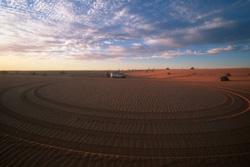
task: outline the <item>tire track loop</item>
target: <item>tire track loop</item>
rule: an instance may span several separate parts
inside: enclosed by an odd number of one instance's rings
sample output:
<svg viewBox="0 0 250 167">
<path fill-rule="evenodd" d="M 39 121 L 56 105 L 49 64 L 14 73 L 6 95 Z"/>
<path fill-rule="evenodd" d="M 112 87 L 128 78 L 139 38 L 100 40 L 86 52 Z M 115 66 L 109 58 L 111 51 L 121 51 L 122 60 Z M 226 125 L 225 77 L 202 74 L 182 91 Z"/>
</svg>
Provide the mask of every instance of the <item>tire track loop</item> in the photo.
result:
<svg viewBox="0 0 250 167">
<path fill-rule="evenodd" d="M 175 123 L 178 121 L 183 122 L 187 121 L 188 122 L 198 122 L 211 121 L 215 120 L 229 118 L 231 114 L 232 115 L 233 115 L 237 114 L 238 110 L 242 110 L 246 111 L 249 110 L 249 100 L 243 96 L 240 95 L 233 92 L 226 91 L 224 90 L 219 90 L 222 92 L 226 92 L 226 93 L 222 93 L 227 97 L 226 103 L 223 104 L 219 106 L 212 108 L 212 111 L 217 112 L 218 112 L 218 109 L 224 108 L 222 107 L 228 106 L 230 107 L 234 101 L 234 99 L 227 94 L 225 94 L 227 93 L 235 95 L 236 96 L 240 98 L 243 103 L 243 104 L 240 109 L 239 109 L 225 113 L 213 114 L 214 115 L 195 117 L 191 118 L 175 119 L 164 119 L 162 120 L 174 121 Z M 40 94 L 39 93 L 39 89 L 44 86 L 42 86 L 37 88 L 34 91 L 35 96 L 42 100 L 55 105 L 63 106 L 69 108 L 79 109 L 83 111 L 86 110 L 91 110 L 92 112 L 103 113 L 110 113 L 110 112 L 114 113 L 118 113 L 123 114 L 127 112 L 120 112 L 109 110 L 92 109 L 90 108 L 78 106 L 73 105 L 60 102 L 44 97 Z M 99 120 L 104 118 L 107 120 L 111 118 L 110 116 L 102 117 L 104 116 L 94 115 L 95 119 L 100 118 Z M 127 122 L 130 120 L 134 121 L 138 121 L 145 120 L 145 119 L 133 119 L 129 118 L 131 119 L 124 119 L 127 120 L 122 122 Z M 159 115 L 164 118 L 164 114 L 170 114 L 168 113 L 158 113 L 155 115 Z M 150 114 L 144 113 L 139 112 L 139 115 L 152 115 L 150 112 Z M 122 119 L 116 116 L 114 120 L 119 120 L 120 123 Z M 147 119 L 146 118 L 147 123 L 152 122 L 153 119 Z M 200 112 L 206 110 L 204 109 L 201 110 L 195 111 L 193 112 Z M 88 116 L 90 115 L 84 114 L 80 114 L 80 116 Z M 158 121 L 162 119 L 155 119 L 156 122 L 160 122 Z M 137 113 L 138 112 L 133 112 L 133 114 Z M 211 112 L 211 110 L 206 111 L 209 112 L 207 111 Z M 150 118 L 150 116 L 146 117 Z M 50 108 L 51 110 L 51 107 L 47 107 Z"/>
<path fill-rule="evenodd" d="M 200 133 L 180 134 L 152 134 L 145 134 L 131 133 L 111 132 L 97 130 L 93 130 L 81 128 L 72 127 L 64 125 L 57 124 L 41 120 L 36 119 L 19 114 L 8 109 L 3 106 L 0 106 L 2 111 L 5 111 L 4 114 L 14 118 L 18 120 L 20 120 L 24 122 L 28 122 L 32 125 L 37 125 L 44 128 L 48 128 L 49 129 L 53 127 L 53 129 L 59 130 L 63 129 L 68 131 L 72 133 L 82 133 L 87 134 L 93 136 L 101 136 L 114 137 L 114 136 L 122 138 L 132 138 L 149 139 L 166 138 L 171 139 L 184 138 L 197 137 L 202 136 L 206 134 L 206 137 L 225 135 L 228 133 L 232 134 L 231 133 L 232 130 L 225 131 L 207 132 Z M 249 127 L 245 128 L 239 129 L 234 130 L 235 133 L 239 132 L 243 133 L 247 132 Z M 96 118 L 92 117 L 91 119 L 93 120 Z"/>
<path fill-rule="evenodd" d="M 114 110 L 101 109 L 85 107 L 83 106 L 79 106 L 65 103 L 53 100 L 49 98 L 42 96 L 39 91 L 40 91 L 40 89 L 45 87 L 49 85 L 45 85 L 43 86 L 37 87 L 34 91 L 35 96 L 42 100 L 46 101 L 46 102 L 61 106 L 67 107 L 71 107 L 76 109 L 87 110 L 91 110 L 91 112 L 98 111 L 96 112 L 105 113 L 112 113 L 117 114 L 118 111 Z M 128 111 L 120 111 L 118 112 L 124 114 L 128 114 L 132 113 L 133 117 L 134 115 L 138 116 L 142 115 L 146 115 L 150 116 L 148 117 L 149 119 L 152 115 L 152 113 L 144 112 L 132 111 L 126 112 Z M 229 97 L 229 95 L 224 93 L 225 97 L 226 95 L 226 99 L 227 99 L 225 104 L 222 104 L 218 106 L 215 106 L 215 109 L 219 108 L 217 107 L 222 107 L 226 105 L 231 102 L 232 98 L 233 97 Z M 189 112 L 191 113 L 196 112 L 207 111 L 207 107 L 206 109 L 201 109 L 190 111 L 181 111 L 184 112 Z M 166 113 L 164 114 L 168 114 L 170 113 Z M 213 108 L 214 107 L 210 108 L 213 109 Z M 156 114 L 154 113 L 153 113 L 154 115 Z"/>
<path fill-rule="evenodd" d="M 246 145 L 246 144 L 243 144 L 243 145 Z M 122 151 L 124 148 L 122 148 Z M 156 151 L 159 151 L 158 149 Z M 117 152 L 117 151 L 114 151 L 114 152 Z M 68 142 L 67 140 L 66 142 Z M 137 153 L 139 155 L 139 153 Z M 100 147 L 100 146 L 97 146 Z M 15 130 L 16 131 L 16 129 Z M 95 146 L 95 147 L 97 147 Z M 104 149 L 104 150 L 106 150 Z M 105 133 L 106 133 L 106 132 Z M 56 143 L 56 142 L 55 143 Z M 84 148 L 85 148 L 85 147 Z M 134 148 L 135 149 L 135 148 Z M 130 151 L 129 152 L 130 152 Z M 140 151 L 141 152 L 141 151 Z M 151 151 L 150 151 L 151 152 Z M 163 151 L 164 152 L 164 151 Z M 150 154 L 151 154 L 151 153 Z M 156 155 L 157 155 L 157 154 Z"/>
<path fill-rule="evenodd" d="M 32 135 L 28 135 L 31 136 L 35 136 L 37 134 L 30 134 Z M 39 139 L 42 138 L 40 135 Z M 13 130 L 16 132 L 18 130 Z M 68 143 L 70 141 L 65 141 Z M 21 132 L 22 135 L 24 132 Z M 42 140 L 43 142 L 45 141 L 43 140 Z M 47 139 L 50 140 L 52 139 Z M 9 132 L 9 131 L 8 130 L 8 132 Z M 32 139 L 32 141 L 33 141 L 33 140 Z M 98 145 L 98 147 L 99 147 L 99 146 Z"/>
<path fill-rule="evenodd" d="M 118 111 L 120 112 L 109 110 L 103 110 L 90 108 L 86 107 L 78 106 L 73 105 L 60 102 L 47 98 L 43 96 L 39 93 L 39 89 L 43 87 L 43 86 L 40 87 L 36 88 L 34 91 L 35 96 L 39 98 L 39 99 L 55 105 L 62 106 L 66 108 L 72 108 L 82 110 L 83 112 L 87 110 L 88 112 L 89 110 L 92 111 L 88 113 L 93 113 L 94 111 L 96 119 L 98 117 L 99 117 L 107 119 L 112 118 L 109 116 L 104 117 L 102 116 L 97 116 L 96 113 L 112 113 L 116 114 L 115 120 L 121 119 L 117 116 L 117 112 L 119 114 L 129 114 L 131 113 L 122 112 Z M 156 115 L 160 115 L 160 118 L 164 118 L 164 114 L 169 115 L 169 113 L 149 113 L 133 112 L 132 114 L 136 116 L 138 115 L 136 114 L 143 115 L 147 115 L 147 117 L 148 119 L 145 120 L 149 120 L 151 121 L 152 116 Z M 223 107 L 232 105 L 233 101 L 233 98 L 229 95 L 224 93 L 224 94 L 226 97 L 227 98 L 226 103 L 223 104 L 211 109 L 217 111 L 218 113 L 218 109 L 223 108 Z M 202 111 L 207 111 L 211 112 L 211 110 L 203 109 L 191 112 L 190 113 L 191 116 L 194 113 L 198 113 Z M 131 121 L 137 120 L 135 121 L 140 121 L 140 119 L 136 119 L 128 118 L 130 119 L 125 119 L 126 121 L 129 120 L 133 120 Z M 168 120 L 172 120 L 177 121 L 179 120 L 178 119 L 166 119 Z M 195 118 L 189 118 L 192 119 L 197 119 L 197 117 L 193 117 Z M 158 119 L 154 119 L 158 121 L 160 120 Z M 85 116 L 88 114 L 85 114 L 84 115 Z M 188 118 L 184 119 L 188 120 Z M 179 119 L 180 120 L 184 120 L 183 119 Z M 28 96 L 27 95 L 23 95 L 26 96 Z M 83 115 L 84 114 L 80 114 L 81 115 Z M 47 107 L 50 108 L 52 107 Z M 27 92 L 25 93 L 27 94 Z M 77 112 L 76 114 L 78 114 Z M 201 115 L 200 117 L 202 117 Z M 26 99 L 27 101 L 27 98 Z"/>
<path fill-rule="evenodd" d="M 18 138 L 14 138 L 8 135 L 0 136 L 5 138 L 1 140 L 1 144 L 6 145 L 6 140 L 9 144 L 9 140 L 13 143 L 20 143 L 22 148 L 28 145 L 39 151 L 36 154 L 36 156 L 29 157 L 29 161 L 33 162 L 27 166 L 62 166 L 62 160 L 66 160 L 69 159 L 78 161 L 78 166 L 97 166 L 97 161 L 101 161 L 104 166 L 119 166 L 122 164 L 125 166 L 129 166 L 133 165 L 138 166 L 165 166 L 171 165 L 184 166 L 188 164 L 192 166 L 196 166 L 200 163 L 209 165 L 213 162 L 220 162 L 220 164 L 224 166 L 227 161 L 227 164 L 232 164 L 232 159 L 237 165 L 242 164 L 248 164 L 249 160 L 248 160 L 250 153 L 219 155 L 214 156 L 184 157 L 138 157 L 114 155 L 102 154 L 91 153 L 83 152 L 72 150 L 65 150 L 67 149 L 52 146 L 52 147 L 38 143 L 30 142 L 26 140 L 21 140 Z M 8 166 L 14 166 L 9 164 L 15 164 L 18 160 L 14 158 L 12 159 L 4 159 L 0 156 L 1 165 Z M 16 150 L 16 147 L 12 147 L 12 153 L 18 152 L 18 154 L 22 154 L 21 149 Z"/>
<path fill-rule="evenodd" d="M 27 97 L 27 94 L 34 88 L 32 88 L 23 92 L 20 96 L 20 97 L 23 101 L 23 102 L 28 104 L 46 110 L 44 111 L 48 111 L 48 110 L 58 114 L 66 117 L 71 116 L 75 116 L 80 118 L 78 119 L 87 120 L 91 120 L 101 122 L 105 121 L 106 122 L 120 123 L 127 124 L 135 123 L 152 124 L 160 124 L 166 121 L 167 120 L 169 124 L 172 123 L 187 123 L 183 120 L 187 120 L 188 121 L 193 119 L 197 119 L 197 117 L 193 118 L 179 119 L 164 119 L 164 117 L 160 119 L 143 119 L 127 118 L 103 116 L 97 116 L 93 114 L 78 113 L 67 111 L 69 110 L 62 110 L 47 106 L 39 104 L 38 103 L 31 100 Z M 227 95 L 228 98 L 227 103 L 230 107 L 232 105 L 234 100 L 233 99 L 231 96 Z M 70 107 L 66 104 L 60 104 L 63 106 L 68 109 Z M 72 110 L 76 108 L 73 106 L 71 106 Z M 159 112 L 158 115 L 161 115 Z M 84 111 L 84 109 L 81 110 Z"/>
<path fill-rule="evenodd" d="M 228 118 L 226 119 L 230 118 L 243 114 L 249 111 L 250 111 L 250 102 L 248 98 L 244 96 L 246 96 L 245 94 L 247 94 L 247 96 L 250 94 L 250 92 L 248 91 L 236 89 L 231 88 L 227 88 L 219 86 L 212 86 L 210 85 L 208 86 L 214 89 L 218 89 L 228 93 L 230 93 L 239 97 L 245 101 L 246 102 L 245 104 L 246 108 L 244 109 L 243 110 L 243 111 L 236 113 L 234 113 L 234 114 L 222 117 L 222 119 L 225 118 L 223 119 Z M 233 92 L 231 91 L 241 92 L 241 94 Z M 243 96 L 242 94 L 243 92 Z M 218 119 L 220 119 L 219 117 Z"/>
<path fill-rule="evenodd" d="M 138 136 L 141 136 L 141 138 L 145 138 L 146 136 L 147 140 L 151 134 L 137 134 L 129 133 L 125 133 L 113 132 L 115 133 L 104 131 L 92 130 L 79 128 L 75 128 L 67 126 L 59 125 L 58 124 L 48 123 L 48 122 L 35 119 L 31 119 L 30 117 L 26 117 L 11 111 L 9 111 L 5 113 L 7 113 L 10 115 L 8 116 L 15 117 L 16 119 L 17 115 L 19 118 L 18 119 L 26 122 L 30 122 L 32 124 L 37 124 L 41 126 L 42 127 L 44 127 L 44 125 L 47 125 L 46 128 L 49 128 L 53 127 L 59 130 L 61 127 L 61 126 L 65 129 L 68 129 L 68 131 L 75 132 L 77 133 L 82 131 L 83 129 L 86 135 L 87 134 L 91 135 L 95 134 L 99 134 L 101 136 L 105 136 L 114 137 L 114 134 L 118 134 L 115 136 L 127 137 L 128 134 L 129 134 L 129 138 L 133 137 L 138 138 Z M 203 133 L 191 133 L 190 135 L 186 134 L 180 134 L 180 136 L 178 137 L 182 138 L 186 136 L 189 138 L 191 134 L 191 136 L 196 135 L 194 136 L 199 136 L 199 134 L 203 134 L 201 135 L 207 134 L 207 136 L 212 136 L 210 135 L 215 133 L 216 132 L 205 132 Z M 154 139 L 158 138 L 162 138 L 162 136 L 164 136 L 168 138 L 168 139 L 173 137 L 170 136 L 176 136 L 172 138 L 177 138 L 178 136 L 178 134 L 154 134 L 153 140 Z M 222 133 L 224 131 L 218 131 L 215 135 L 221 134 L 225 135 L 226 134 Z M 237 129 L 236 128 L 237 132 L 241 132 L 243 130 Z M 248 128 L 242 128 L 244 129 L 243 132 L 248 130 L 246 129 Z"/>
<path fill-rule="evenodd" d="M 119 156 L 135 158 L 135 157 L 152 158 L 172 158 L 176 157 L 181 158 L 207 157 L 222 156 L 239 155 L 246 154 L 250 154 L 250 143 L 244 143 L 231 145 L 211 147 L 187 148 L 169 148 L 165 149 L 159 148 L 139 148 L 119 147 L 115 147 L 96 145 L 79 143 L 71 142 L 60 139 L 51 138 L 47 137 L 47 141 L 45 144 L 44 141 L 43 136 L 30 134 L 26 131 L 22 131 L 18 133 L 20 133 L 23 135 L 22 138 L 12 136 L 11 133 L 7 135 L 4 133 L 2 134 L 28 143 L 47 147 L 48 148 L 53 148 L 61 150 L 64 150 L 72 152 L 77 152 L 87 154 L 95 155 L 114 156 Z M 6 128 L 8 131 L 14 133 L 18 129 L 12 128 Z M 29 136 L 28 137 L 23 136 Z"/>
<path fill-rule="evenodd" d="M 71 127 L 66 125 L 62 125 L 45 121 L 41 120 L 35 119 L 18 114 L 0 106 L 1 111 L 5 110 L 4 114 L 9 116 L 10 117 L 21 121 L 30 124 L 34 132 L 37 132 L 32 134 L 37 134 L 38 132 L 36 131 L 46 131 L 50 129 L 60 132 L 65 132 L 65 131 L 70 134 L 73 134 L 78 135 L 83 134 L 88 136 L 92 136 L 98 138 L 103 137 L 115 139 L 117 140 L 123 138 L 121 139 L 138 140 L 147 140 L 151 141 L 156 140 L 170 140 L 193 139 L 191 140 L 198 138 L 202 139 L 203 138 L 214 138 L 214 137 L 218 138 L 221 136 L 232 136 L 232 134 L 236 136 L 240 135 L 245 134 L 249 131 L 250 127 L 247 127 L 230 130 L 217 131 L 207 132 L 196 133 L 182 134 L 140 134 L 136 133 L 116 132 L 111 132 L 107 131 L 95 130 L 81 128 Z M 28 128 L 23 125 L 19 123 L 18 126 L 21 128 L 20 126 L 24 126 L 25 129 Z M 42 128 L 44 129 L 38 129 L 33 126 L 35 125 Z M 53 132 L 48 132 L 51 133 Z"/>
</svg>

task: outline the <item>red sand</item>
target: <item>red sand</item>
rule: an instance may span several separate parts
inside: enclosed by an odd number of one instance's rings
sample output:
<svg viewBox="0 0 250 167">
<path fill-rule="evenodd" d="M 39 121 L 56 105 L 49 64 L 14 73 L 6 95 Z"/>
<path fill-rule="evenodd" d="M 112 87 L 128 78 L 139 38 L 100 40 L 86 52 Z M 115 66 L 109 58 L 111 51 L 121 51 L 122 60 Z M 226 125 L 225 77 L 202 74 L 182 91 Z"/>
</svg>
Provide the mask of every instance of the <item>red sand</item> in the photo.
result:
<svg viewBox="0 0 250 167">
<path fill-rule="evenodd" d="M 157 70 L 153 72 L 139 71 L 125 73 L 129 76 L 125 79 L 112 79 L 99 77 L 106 73 L 96 72 L 90 77 L 78 72 L 77 75 L 86 77 L 56 76 L 0 76 L 0 166 L 130 166 L 211 166 L 245 166 L 249 163 L 250 149 L 250 115 L 249 111 L 250 89 L 250 69 L 213 69 L 211 70 Z M 219 82 L 218 78 L 227 73 L 231 73 L 230 82 Z"/>
</svg>

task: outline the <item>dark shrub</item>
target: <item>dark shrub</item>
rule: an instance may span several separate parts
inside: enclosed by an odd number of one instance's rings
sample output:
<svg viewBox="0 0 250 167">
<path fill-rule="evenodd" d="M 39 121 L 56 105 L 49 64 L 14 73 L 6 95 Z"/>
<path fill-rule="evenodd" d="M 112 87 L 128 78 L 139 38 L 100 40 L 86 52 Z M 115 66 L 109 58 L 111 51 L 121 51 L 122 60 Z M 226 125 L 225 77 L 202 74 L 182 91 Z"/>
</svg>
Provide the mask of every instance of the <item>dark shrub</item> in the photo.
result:
<svg viewBox="0 0 250 167">
<path fill-rule="evenodd" d="M 229 78 L 226 76 L 222 76 L 221 78 L 220 76 L 220 81 L 229 81 Z"/>
<path fill-rule="evenodd" d="M 192 67 L 189 69 L 193 70 L 196 68 Z"/>
<path fill-rule="evenodd" d="M 229 73 L 227 73 L 226 76 L 230 77 L 232 75 Z"/>
<path fill-rule="evenodd" d="M 167 73 L 169 75 L 172 73 L 169 73 L 171 72 Z"/>
<path fill-rule="evenodd" d="M 60 74 L 65 75 L 67 73 L 65 71 L 61 71 Z"/>
</svg>

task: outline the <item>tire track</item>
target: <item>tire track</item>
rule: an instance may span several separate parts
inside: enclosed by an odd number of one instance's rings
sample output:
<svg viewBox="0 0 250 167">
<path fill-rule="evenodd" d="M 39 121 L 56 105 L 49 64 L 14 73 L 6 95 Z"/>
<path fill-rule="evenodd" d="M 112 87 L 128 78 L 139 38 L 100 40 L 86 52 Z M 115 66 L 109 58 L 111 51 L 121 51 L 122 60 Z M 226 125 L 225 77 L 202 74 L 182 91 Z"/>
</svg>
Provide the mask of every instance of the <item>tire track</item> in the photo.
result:
<svg viewBox="0 0 250 167">
<path fill-rule="evenodd" d="M 24 119 L 26 120 L 24 121 L 29 121 L 30 120 L 29 116 L 28 118 L 21 118 L 21 120 Z M 95 117 L 91 117 L 90 119 L 93 120 L 97 119 L 96 118 Z M 33 120 L 32 123 L 36 123 L 37 120 Z M 12 116 L 15 116 L 16 114 L 17 113 L 12 113 Z M 41 125 L 47 123 L 49 122 L 42 122 Z M 55 125 L 53 124 L 50 125 L 55 127 Z M 101 119 L 98 119 L 96 120 L 98 121 Z M 119 119 L 119 123 L 122 123 L 120 121 Z M 88 117 L 87 119 L 86 117 L 86 120 L 89 119 Z M 11 111 L 8 112 L 11 113 Z M 67 127 L 66 125 L 65 129 Z M 20 115 L 18 116 L 20 117 Z M 24 117 L 23 115 L 22 117 Z M 100 118 L 102 119 L 104 118 Z M 105 119 L 107 119 L 106 117 Z M 159 121 L 158 119 L 157 121 Z M 164 119 L 163 121 L 165 121 Z M 175 119 L 174 121 L 176 121 Z M 134 121 L 134 120 L 133 119 L 133 121 Z M 59 126 L 60 126 L 60 125 L 59 124 Z M 123 136 L 123 135 L 122 134 L 122 136 Z M 20 119 L 20 118 L 19 118 L 19 119 Z"/>
<path fill-rule="evenodd" d="M 65 140 L 47 137 L 45 144 L 44 141 L 44 136 L 40 135 L 35 135 L 23 130 L 18 133 L 23 134 L 21 138 L 12 136 L 14 135 L 11 134 L 21 130 L 10 127 L 5 127 L 8 131 L 8 135 L 23 141 L 27 142 L 31 144 L 36 143 L 34 144 L 45 146 L 48 148 L 56 148 L 61 150 L 65 150 L 73 152 L 87 153 L 97 155 L 121 156 L 130 157 L 142 157 L 147 158 L 151 157 L 152 158 L 156 157 L 159 158 L 170 157 L 189 158 L 199 157 L 222 156 L 231 155 L 246 154 L 250 154 L 250 143 L 244 143 L 231 145 L 211 147 L 187 148 L 142 148 L 120 147 L 114 147 L 99 145 L 87 144 L 71 142 Z M 1 133 L 4 134 L 6 133 Z"/>
<path fill-rule="evenodd" d="M 233 155 L 208 156 L 204 157 L 143 157 L 139 157 L 117 156 L 101 154 L 85 153 L 75 151 L 65 150 L 64 148 L 48 147 L 46 145 L 42 145 L 38 143 L 30 142 L 22 140 L 9 136 L 1 135 L 2 140 L 0 142 L 1 145 L 5 145 L 10 142 L 13 143 L 19 143 L 19 147 L 33 146 L 33 148 L 37 150 L 36 156 L 28 157 L 27 161 L 33 162 L 29 166 L 63 166 L 62 162 L 69 159 L 78 161 L 78 166 L 98 166 L 97 161 L 104 165 L 99 166 L 119 166 L 122 164 L 129 167 L 133 166 L 173 166 L 186 166 L 184 165 L 198 166 L 199 164 L 206 165 L 210 165 L 215 162 L 219 162 L 215 165 L 222 166 L 226 166 L 230 165 L 237 166 L 247 166 L 249 162 L 248 158 L 250 154 L 248 153 Z M 7 157 L 8 158 L 3 158 L 3 154 L 0 154 L 0 161 L 2 166 L 13 166 L 19 160 L 15 158 L 11 159 Z M 13 153 L 22 154 L 22 150 L 16 147 L 12 147 L 11 152 Z M 39 157 L 43 157 L 40 161 Z"/>
<path fill-rule="evenodd" d="M 106 122 L 110 122 L 128 124 L 136 122 L 147 124 L 152 124 L 165 122 L 167 119 L 168 123 L 179 123 L 192 122 L 193 119 L 198 119 L 199 117 L 188 118 L 184 119 L 172 119 L 164 118 L 164 116 L 162 116 L 170 113 L 158 113 L 155 115 L 160 115 L 161 117 L 160 119 L 154 118 L 152 118 L 152 114 L 145 114 L 148 115 L 149 119 L 137 118 L 128 118 L 126 117 L 124 118 L 117 115 L 113 116 L 114 115 L 109 116 L 95 115 L 90 112 L 84 113 L 85 109 L 86 108 L 80 108 L 81 109 L 81 113 L 72 112 L 68 111 L 70 107 L 72 110 L 76 109 L 80 109 L 77 107 L 73 106 L 69 106 L 66 104 L 62 103 L 61 106 L 63 106 L 68 109 L 66 110 L 62 110 L 47 106 L 39 104 L 31 100 L 27 97 L 27 94 L 35 88 L 30 88 L 22 93 L 20 96 L 24 103 L 35 106 L 35 107 L 43 109 L 46 111 L 50 111 L 67 117 L 73 115 L 77 117 L 80 117 L 80 119 L 87 120 L 92 120 L 101 122 L 105 121 Z M 233 104 L 233 99 L 234 98 L 229 95 L 225 94 L 227 97 L 227 103 L 222 106 L 218 106 L 219 109 L 223 109 L 222 107 L 227 105 L 228 103 L 229 107 Z M 212 111 L 210 110 L 205 112 L 211 112 L 215 110 L 216 112 L 216 108 L 215 107 Z M 105 111 L 98 111 L 102 113 Z M 203 117 L 205 116 L 199 116 L 201 117 L 199 118 Z"/>
<path fill-rule="evenodd" d="M 45 87 L 53 84 L 48 84 L 50 85 L 43 85 L 36 88 L 35 87 L 34 94 L 34 95 L 40 99 L 49 103 L 50 103 L 61 106 L 75 108 L 75 109 L 86 110 L 91 110 L 92 112 L 95 111 L 103 113 L 117 113 L 118 111 L 114 110 L 101 109 L 85 107 L 81 106 L 74 105 L 61 102 L 53 100 L 49 98 L 42 96 L 39 91 L 41 91 L 39 90 Z M 222 92 L 226 97 L 226 102 L 218 106 L 212 107 L 208 109 L 217 109 L 221 107 L 227 106 L 228 104 L 232 103 L 232 97 L 229 97 L 231 96 Z M 134 111 L 130 111 L 134 114 L 133 115 L 139 116 L 137 115 L 150 115 L 150 117 L 152 113 L 142 112 Z M 188 112 L 192 113 L 204 111 L 207 111 L 207 107 L 206 109 L 201 109 L 190 111 L 180 111 L 183 112 Z M 123 111 L 119 111 L 120 113 L 128 114 L 131 112 Z M 166 114 L 170 114 L 168 113 L 163 113 Z M 162 112 L 161 114 L 163 114 Z"/>
<path fill-rule="evenodd" d="M 249 154 L 250 150 L 250 142 L 237 144 L 211 147 L 193 148 L 146 148 L 124 147 L 114 147 L 102 145 L 82 143 L 75 142 L 53 137 L 38 134 L 33 132 L 21 130 L 19 127 L 13 127 L 3 124 L 0 125 L 2 134 L 7 134 L 20 137 L 21 141 L 35 144 L 67 151 L 96 154 L 118 156 L 128 156 L 129 158 L 138 157 L 150 158 L 157 157 L 201 157 L 223 155 L 230 155 Z M 56 131 L 66 131 L 75 134 L 79 134 L 83 133 L 97 138 L 103 136 L 117 139 L 124 138 L 138 140 L 163 140 L 167 138 L 171 140 L 201 138 L 207 138 L 216 139 L 220 136 L 235 135 L 235 136 L 247 134 L 249 131 L 249 127 L 245 127 L 240 129 L 235 129 L 226 131 L 210 132 L 182 134 L 177 135 L 169 134 L 160 134 L 156 135 L 144 134 L 120 133 L 115 132 L 115 133 L 104 131 L 97 131 L 86 129 L 72 127 L 32 118 L 15 112 L 10 110 L 3 105 L 1 99 L 0 108 L 1 113 L 14 119 L 47 129 L 52 129 Z M 201 118 L 198 122 L 191 121 L 189 122 L 196 123 L 210 121 L 218 121 L 238 116 L 249 111 L 249 100 L 242 95 L 222 89 L 221 91 L 237 96 L 242 101 L 242 105 L 237 110 L 226 113 L 219 114 Z M 34 90 L 34 94 L 37 95 L 35 91 L 37 87 L 33 88 L 24 91 L 20 94 L 20 98 L 24 101 L 28 101 L 27 92 Z M 22 86 L 20 86 L 2 89 L 0 94 L 0 98 L 11 89 L 14 89 Z M 107 119 L 102 117 L 88 116 L 86 120 L 90 118 L 97 122 L 98 120 Z M 113 121 L 118 118 L 107 118 Z M 64 111 L 56 110 L 56 112 L 61 112 L 62 115 Z M 138 124 L 143 123 L 144 120 L 140 120 Z M 178 124 L 177 119 L 172 122 Z M 68 114 L 76 114 L 68 111 Z M 228 100 L 230 105 L 233 101 Z M 125 121 L 130 119 L 120 119 Z M 38 88 L 44 86 L 45 85 L 38 86 Z M 64 104 L 56 104 L 60 105 L 64 106 Z M 147 122 L 153 121 L 149 119 Z M 66 161 L 64 165 L 68 165 Z M 22 85 L 27 87 L 27 84 Z M 192 118 L 193 120 L 198 118 Z M 159 120 L 155 120 L 156 123 Z M 30 100 L 28 103 L 31 104 Z M 20 160 L 21 165 L 22 160 Z M 51 110 L 46 112 L 53 111 Z M 104 121 L 104 123 L 108 121 Z M 115 122 L 121 121 L 119 120 Z"/>
<path fill-rule="evenodd" d="M 81 128 L 72 127 L 65 125 L 53 123 L 29 117 L 24 116 L 20 114 L 18 114 L 0 105 L 0 108 L 3 114 L 7 115 L 12 118 L 16 119 L 22 122 L 28 123 L 32 126 L 34 125 L 47 129 L 52 129 L 59 132 L 63 132 L 66 131 L 72 134 L 84 134 L 89 136 L 93 136 L 97 138 L 100 137 L 104 137 L 117 139 L 124 138 L 128 139 L 147 140 L 162 140 L 166 139 L 171 140 L 186 139 L 205 138 L 210 138 L 222 136 L 239 135 L 248 133 L 250 131 L 250 127 L 248 127 L 233 129 L 220 131 L 204 132 L 199 133 L 177 134 L 142 134 L 134 133 L 118 132 L 114 132 L 97 130 Z M 23 125 L 19 125 L 17 126 L 21 126 Z"/>
<path fill-rule="evenodd" d="M 169 113 L 158 113 L 155 115 L 160 115 L 161 119 L 163 116 L 164 120 L 174 120 L 175 122 L 180 121 L 182 122 L 184 120 L 190 122 L 199 122 L 210 121 L 220 119 L 228 118 L 231 116 L 229 115 L 234 115 L 238 113 L 238 110 L 244 110 L 245 112 L 249 110 L 249 105 L 250 103 L 248 99 L 243 96 L 240 95 L 235 93 L 223 90 L 221 90 L 226 97 L 227 98 L 226 103 L 223 104 L 212 108 L 208 110 L 204 109 L 193 111 L 187 114 L 193 115 L 191 114 L 202 112 L 200 111 L 212 112 L 210 111 L 218 112 L 218 110 L 222 109 L 225 107 L 230 107 L 234 101 L 234 99 L 227 94 L 225 93 L 229 93 L 235 95 L 239 97 L 243 103 L 243 104 L 240 108 L 235 111 L 231 111 L 231 112 L 217 114 L 206 116 L 195 117 L 191 118 L 173 119 L 165 119 L 164 116 L 165 114 L 168 115 Z M 110 110 L 106 110 L 94 109 L 85 107 L 77 106 L 60 102 L 44 97 L 39 93 L 39 89 L 40 89 L 45 86 L 37 87 L 34 91 L 35 96 L 42 100 L 52 104 L 62 106 L 66 108 L 70 108 L 77 109 L 84 111 L 84 110 L 88 110 L 92 111 L 90 113 L 117 113 L 123 114 L 127 112 L 123 112 L 118 111 L 120 112 Z M 133 112 L 133 115 L 137 116 L 137 114 L 141 116 L 142 115 L 146 115 L 147 119 L 145 120 L 152 120 L 152 113 L 149 113 Z M 106 117 L 95 114 L 95 118 L 99 117 L 107 119 L 110 119 L 110 116 L 106 116 Z M 133 120 L 140 121 L 140 119 L 134 119 L 128 118 L 130 119 L 125 119 L 126 121 L 130 120 L 135 121 Z M 119 116 L 116 116 L 115 119 L 121 121 L 121 117 L 120 119 Z M 82 116 L 86 116 L 88 114 L 82 115 L 84 114 L 79 114 Z M 154 119 L 158 121 L 160 120 L 158 119 Z M 48 107 L 48 109 L 51 108 L 52 107 Z M 24 95 L 24 99 L 26 95 Z M 26 100 L 28 100 L 27 97 Z"/>
</svg>

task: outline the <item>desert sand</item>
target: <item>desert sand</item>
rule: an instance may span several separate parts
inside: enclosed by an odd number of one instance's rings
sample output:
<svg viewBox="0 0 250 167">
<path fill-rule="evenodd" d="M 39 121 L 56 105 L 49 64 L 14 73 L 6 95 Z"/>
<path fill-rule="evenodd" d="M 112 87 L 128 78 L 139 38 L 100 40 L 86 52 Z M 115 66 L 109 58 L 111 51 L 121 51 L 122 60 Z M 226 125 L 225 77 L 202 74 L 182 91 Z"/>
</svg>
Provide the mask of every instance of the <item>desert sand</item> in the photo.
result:
<svg viewBox="0 0 250 167">
<path fill-rule="evenodd" d="M 36 75 L 28 75 L 24 73 L 12 73 L 0 76 L 0 166 L 65 166 L 114 167 L 123 166 L 133 167 L 146 166 L 151 167 L 166 166 L 247 166 L 250 162 L 250 75 L 250 68 L 243 69 L 204 69 L 184 70 L 180 69 L 141 71 L 125 71 L 127 79 L 105 78 L 105 71 L 73 72 L 67 72 L 63 75 L 56 72 L 36 72 Z M 219 82 L 219 77 L 231 73 L 230 81 Z"/>
</svg>

